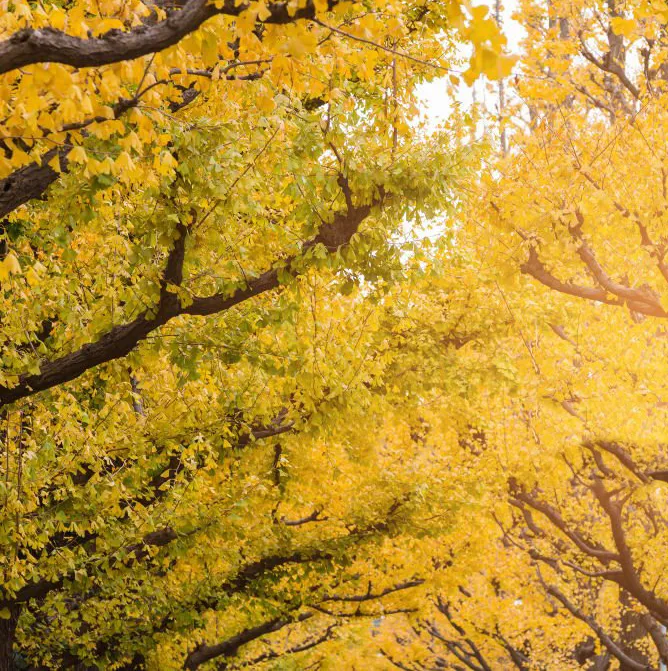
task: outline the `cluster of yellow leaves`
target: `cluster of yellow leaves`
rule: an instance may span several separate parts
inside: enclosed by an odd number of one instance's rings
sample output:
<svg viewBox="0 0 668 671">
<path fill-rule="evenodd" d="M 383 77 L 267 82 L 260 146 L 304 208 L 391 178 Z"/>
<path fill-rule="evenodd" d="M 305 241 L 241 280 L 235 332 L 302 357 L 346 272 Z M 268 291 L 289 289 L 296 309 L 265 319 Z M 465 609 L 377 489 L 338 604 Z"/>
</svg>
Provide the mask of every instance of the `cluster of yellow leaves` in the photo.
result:
<svg viewBox="0 0 668 671">
<path fill-rule="evenodd" d="M 354 74 L 364 81 L 374 81 L 379 63 L 391 61 L 392 55 L 383 50 L 387 40 L 413 61 L 400 58 L 400 78 L 405 81 L 417 69 L 432 77 L 449 64 L 437 30 L 456 28 L 461 39 L 473 45 L 473 56 L 465 78 L 470 81 L 482 73 L 494 78 L 507 72 L 512 61 L 501 53 L 505 42 L 495 25 L 480 7 L 468 7 L 457 2 L 429 3 L 430 36 L 424 33 L 416 50 L 411 37 L 414 10 L 409 2 L 384 0 L 369 12 L 360 3 L 340 2 L 329 13 L 325 2 L 314 3 L 323 24 L 302 21 L 286 26 L 265 25 L 261 34 L 256 31 L 256 22 L 268 18 L 268 3 L 253 3 L 238 17 L 217 16 L 169 49 L 144 57 L 96 68 L 74 68 L 56 63 L 30 65 L 0 76 L 0 138 L 7 148 L 0 158 L 0 180 L 26 164 L 46 160 L 58 173 L 65 158 L 87 165 L 89 175 L 109 175 L 129 180 L 150 182 L 155 177 L 135 160 L 145 153 L 154 156 L 159 174 L 172 174 L 173 166 L 165 163 L 160 140 L 161 128 L 172 104 L 180 104 L 183 89 L 193 87 L 205 93 L 216 89 L 218 104 L 209 111 L 218 118 L 231 116 L 248 101 L 248 86 L 227 82 L 228 77 L 262 76 L 263 84 L 250 87 L 260 113 L 269 114 L 274 110 L 276 95 L 286 88 L 303 98 L 327 97 L 335 82 Z M 164 11 L 138 0 L 130 2 L 78 0 L 64 7 L 54 4 L 44 7 L 23 1 L 7 3 L 0 17 L 0 39 L 7 39 L 23 28 L 53 28 L 79 38 L 101 35 L 112 30 L 130 31 L 143 23 L 164 19 Z M 115 141 L 124 149 L 121 153 L 103 148 L 92 140 Z M 74 150 L 45 158 L 47 151 L 72 145 Z M 119 111 L 119 105 L 130 104 L 130 110 Z M 360 48 L 360 40 L 371 48 Z"/>
<path fill-rule="evenodd" d="M 367 203 L 383 186 L 387 211 L 375 213 L 349 247 L 331 259 L 317 248 L 300 278 L 281 265 L 281 290 L 219 317 L 174 319 L 128 356 L 7 411 L 8 477 L 0 485 L 6 503 L 0 537 L 8 551 L 0 558 L 5 592 L 13 593 L 33 579 L 57 579 L 67 570 L 72 582 L 46 599 L 43 611 L 58 627 L 22 620 L 18 636 L 25 655 L 56 665 L 62 649 L 108 665 L 126 662 L 139 650 L 150 668 L 177 669 L 198 643 L 214 643 L 268 618 L 333 594 L 381 591 L 402 580 L 427 579 L 418 591 L 366 606 L 362 617 L 314 654 L 335 669 L 372 657 L 368 668 L 388 668 L 378 649 L 428 665 L 428 638 L 411 627 L 422 618 L 441 618 L 432 605 L 438 595 L 451 600 L 476 643 L 503 669 L 505 649 L 483 632 L 497 631 L 518 647 L 529 641 L 533 662 L 548 668 L 571 668 L 573 647 L 590 633 L 583 623 L 554 613 L 526 552 L 502 542 L 501 530 L 515 523 L 507 491 L 510 477 L 528 489 L 539 487 L 604 546 L 613 543 L 605 524 L 592 518 L 592 500 L 571 497 L 571 468 L 585 467 L 584 439 L 609 435 L 633 448 L 634 459 L 649 464 L 666 435 L 666 338 L 653 319 L 633 320 L 621 306 L 597 306 L 550 291 L 519 271 L 533 244 L 550 272 L 566 284 L 592 283 L 571 233 L 579 221 L 602 266 L 631 286 L 647 285 L 667 308 L 667 289 L 653 255 L 640 244 L 629 246 L 641 223 L 650 239 L 659 240 L 666 230 L 665 157 L 662 149 L 668 117 L 660 101 L 614 127 L 599 113 L 580 117 L 577 105 L 542 118 L 514 140 L 520 148 L 468 182 L 476 187 L 454 233 L 450 224 L 437 248 L 401 245 L 396 223 L 453 205 L 442 191 L 458 160 L 433 148 L 444 136 L 417 143 L 415 85 L 455 61 L 439 31 L 452 28 L 473 46 L 466 82 L 481 73 L 492 79 L 508 75 L 512 63 L 487 8 L 455 3 L 428 3 L 437 18 L 420 41 L 412 37 L 413 5 L 404 1 L 341 5 L 329 13 L 317 2 L 319 22 L 255 28 L 270 10 L 260 1 L 235 20 L 219 16 L 177 45 L 152 57 L 93 70 L 33 66 L 2 79 L 3 176 L 64 143 L 70 167 L 47 201 L 15 215 L 11 250 L 0 264 L 4 384 L 156 306 L 161 274 L 177 222 L 190 224 L 183 284 L 167 288 L 182 300 L 234 290 L 295 253 L 335 211 L 345 207 L 338 176 L 344 168 L 355 199 Z M 578 96 L 589 72 L 568 60 L 579 48 L 545 21 L 536 3 L 523 3 L 528 32 L 526 70 L 544 66 L 553 78 L 519 81 L 520 92 L 541 115 Z M 147 13 L 144 4 L 81 2 L 66 11 L 19 4 L 0 18 L 3 35 L 27 25 L 48 25 L 81 36 L 138 25 Z M 328 558 L 269 572 L 250 588 L 234 590 L 235 579 L 250 562 L 319 550 Z M 613 33 L 630 41 L 649 36 L 657 16 L 640 3 L 610 21 Z M 630 538 L 634 552 L 646 552 L 648 579 L 660 585 L 665 536 L 652 537 L 634 521 Z M 168 547 L 147 549 L 153 561 L 118 563 L 126 548 L 168 525 L 179 539 Z M 619 594 L 607 589 L 585 605 L 614 631 L 620 628 Z M 555 17 L 577 22 L 591 46 L 606 38 L 586 11 L 554 2 Z M 238 448 L 241 436 L 279 421 L 296 431 Z M 169 474 L 178 454 L 177 484 L 162 482 L 156 502 L 142 500 L 152 478 Z M 95 534 L 95 543 L 48 550 L 57 534 Z M 168 111 L 194 79 L 201 98 L 181 113 Z M 228 81 L 226 67 L 244 60 L 258 80 Z M 113 103 L 141 92 L 141 104 L 114 120 Z M 417 612 L 370 626 L 370 619 L 407 604 Z M 295 626 L 277 648 L 314 631 L 313 623 Z M 637 496 L 665 513 L 660 487 Z M 62 130 L 91 116 L 101 117 L 82 132 Z M 46 319 L 55 323 L 43 342 L 34 338 Z M 259 644 L 242 652 L 241 665 L 265 649 Z M 71 593 L 92 595 L 72 607 Z M 558 583 L 575 598 L 582 595 L 565 581 Z M 90 470 L 94 473 L 81 488 L 75 481 Z"/>
<path fill-rule="evenodd" d="M 434 19 L 414 37 L 415 8 L 411 2 L 379 2 L 374 13 L 361 3 L 342 3 L 329 14 L 318 1 L 318 22 L 256 28 L 268 10 L 264 3 L 253 4 L 237 18 L 216 17 L 173 47 L 154 55 L 97 68 L 72 68 L 53 63 L 28 66 L 0 78 L 1 179 L 54 150 L 48 165 L 60 175 L 46 199 L 12 213 L 3 232 L 11 250 L 1 262 L 0 305 L 3 315 L 1 384 L 11 388 L 23 374 L 39 374 L 44 364 L 98 341 L 108 331 L 156 308 L 162 273 L 179 222 L 189 226 L 182 284 L 164 287 L 186 306 L 194 295 L 230 294 L 301 249 L 323 223 L 348 206 L 339 179 L 345 174 L 356 204 L 370 202 L 382 190 L 388 203 L 369 220 L 350 248 L 329 257 L 321 245 L 289 270 L 281 267 L 281 290 L 214 318 L 175 318 L 125 358 L 91 370 L 77 380 L 5 409 L 0 532 L 3 599 L 31 584 L 64 580 L 42 603 L 47 619 L 35 621 L 24 612 L 16 636 L 20 655 L 56 667 L 69 652 L 107 667 L 141 653 L 153 668 L 180 668 L 193 645 L 227 635 L 286 608 L 288 596 L 299 604 L 342 588 L 362 591 L 371 579 L 379 590 L 428 568 L 436 543 L 420 543 L 408 520 L 422 518 L 435 499 L 450 507 L 443 477 L 446 465 L 413 436 L 420 417 L 396 406 L 407 393 L 395 363 L 395 314 L 411 295 L 386 291 L 401 274 L 400 254 L 392 240 L 397 224 L 420 208 L 437 210 L 445 201 L 458 158 L 442 138 L 419 143 L 421 129 L 412 126 L 417 84 L 446 67 L 454 48 L 442 38 L 444 3 L 431 3 Z M 43 9 L 15 2 L 0 17 L 0 35 L 5 39 L 24 27 L 50 27 L 84 38 L 139 25 L 150 16 L 142 3 L 77 2 Z M 249 561 L 326 549 L 329 559 L 260 576 L 260 585 L 227 595 L 225 586 Z M 279 421 L 299 433 L 280 437 L 281 452 L 248 434 Z M 495 50 L 502 42 L 488 31 L 465 33 L 481 16 L 461 24 L 464 38 Z M 144 538 L 168 526 L 177 536 L 167 549 L 142 544 Z M 310 515 L 315 508 L 327 519 L 293 527 L 284 522 Z M 195 91 L 194 103 L 178 110 L 185 91 Z M 147 555 L 135 561 L 128 548 L 140 546 Z M 441 517 L 420 524 L 436 533 Z M 72 593 L 87 595 L 75 608 L 68 599 Z M 197 603 L 206 596 L 215 604 L 203 610 Z"/>
</svg>

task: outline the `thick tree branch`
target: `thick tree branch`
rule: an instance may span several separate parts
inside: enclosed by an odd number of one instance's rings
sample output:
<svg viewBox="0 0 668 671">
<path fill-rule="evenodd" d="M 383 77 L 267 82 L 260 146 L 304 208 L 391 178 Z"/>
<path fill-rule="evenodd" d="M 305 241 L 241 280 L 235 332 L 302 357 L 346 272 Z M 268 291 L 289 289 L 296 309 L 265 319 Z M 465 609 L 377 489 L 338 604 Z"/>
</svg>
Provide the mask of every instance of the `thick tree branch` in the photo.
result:
<svg viewBox="0 0 668 671">
<path fill-rule="evenodd" d="M 650 289 L 629 287 L 619 282 L 614 281 L 604 270 L 596 258 L 594 253 L 585 240 L 582 234 L 582 227 L 585 219 L 579 209 L 576 213 L 578 225 L 569 227 L 572 237 L 579 243 L 578 254 L 598 283 L 608 292 L 624 300 L 630 309 L 647 315 L 665 318 L 668 314 L 662 307 L 658 296 Z"/>
<path fill-rule="evenodd" d="M 611 561 L 620 561 L 617 554 L 608 550 L 596 542 L 587 540 L 578 532 L 571 529 L 566 523 L 558 511 L 548 504 L 539 501 L 520 488 L 516 488 L 514 492 L 515 497 L 519 503 L 526 504 L 538 512 L 542 513 L 550 522 L 573 542 L 577 548 L 586 554 L 599 560 L 605 564 Z M 511 499 L 511 504 L 521 507 L 516 505 Z"/>
<path fill-rule="evenodd" d="M 627 470 L 645 484 L 651 480 L 650 476 L 642 471 L 635 463 L 626 450 L 619 444 L 615 442 L 606 440 L 598 440 L 594 441 L 584 441 L 583 446 L 591 451 L 596 447 L 601 449 L 615 457 Z"/>
<path fill-rule="evenodd" d="M 617 298 L 612 298 L 604 289 L 593 287 L 588 287 L 567 282 L 563 282 L 550 273 L 539 258 L 535 248 L 532 246 L 529 247 L 529 257 L 527 261 L 521 265 L 521 271 L 532 276 L 547 287 L 563 293 L 585 299 L 612 305 L 623 305 L 623 301 Z"/>
<path fill-rule="evenodd" d="M 637 212 L 632 212 L 623 204 L 615 198 L 613 198 L 614 208 L 627 219 L 634 221 L 638 229 L 642 246 L 647 249 L 650 256 L 656 260 L 657 266 L 664 279 L 668 282 L 668 266 L 665 261 L 666 254 L 668 250 L 665 243 L 659 244 L 655 243 L 650 236 L 647 227 L 639 216 Z M 592 177 L 588 171 L 581 170 L 581 174 L 599 193 L 607 193 L 602 185 Z M 668 171 L 662 168 L 662 193 L 664 202 L 668 195 Z M 660 218 L 664 212 L 658 211 L 656 214 Z M 582 215 L 578 212 L 578 218 L 582 221 Z"/>
<path fill-rule="evenodd" d="M 654 671 L 645 664 L 636 661 L 624 653 L 621 647 L 611 638 L 594 618 L 587 615 L 570 601 L 555 585 L 545 585 L 547 593 L 555 598 L 575 617 L 588 625 L 596 634 L 603 645 L 630 671 Z"/>
<path fill-rule="evenodd" d="M 79 38 L 51 28 L 35 29 L 29 28 L 22 30 L 0 43 L 0 74 L 33 64 L 54 62 L 78 68 L 95 67 L 133 59 L 163 50 L 178 43 L 182 38 L 198 29 L 203 23 L 217 15 L 236 17 L 250 9 L 252 3 L 227 0 L 218 6 L 205 0 L 188 0 L 180 10 L 171 12 L 167 18 L 152 25 L 143 24 L 126 31 L 111 30 L 97 38 Z M 316 17 L 316 5 L 310 0 L 305 5 L 294 9 L 287 1 L 271 2 L 267 4 L 268 16 L 260 22 L 268 24 L 289 24 L 301 19 L 312 19 Z M 329 9 L 337 4 L 337 0 L 328 0 Z"/>
<path fill-rule="evenodd" d="M 261 637 L 279 630 L 294 622 L 302 622 L 314 616 L 313 612 L 306 612 L 293 619 L 282 617 L 276 617 L 261 624 L 244 630 L 238 634 L 220 643 L 213 645 L 201 645 L 189 653 L 184 663 L 184 669 L 194 670 L 206 662 L 219 657 L 231 657 L 236 655 L 241 647 Z"/>
<path fill-rule="evenodd" d="M 94 343 L 86 344 L 76 351 L 55 360 L 42 364 L 39 373 L 20 376 L 17 384 L 12 387 L 0 387 L 0 407 L 7 404 L 72 380 L 94 367 L 126 356 L 150 333 L 180 315 L 196 315 L 205 316 L 220 313 L 279 286 L 278 269 L 272 268 L 250 281 L 231 295 L 221 293 L 208 297 L 195 297 L 189 306 L 181 306 L 176 295 L 163 290 L 155 314 L 144 313 L 130 323 L 114 327 Z M 335 215 L 332 221 L 322 226 L 317 236 L 303 246 L 306 251 L 321 242 L 330 251 L 335 251 L 349 242 L 361 223 L 371 212 L 371 205 L 363 205 Z M 177 242 L 177 247 L 186 240 L 182 236 Z M 296 257 L 288 259 L 288 267 L 292 264 Z M 167 273 L 173 272 L 168 268 Z"/>
<path fill-rule="evenodd" d="M 668 603 L 644 587 L 635 566 L 632 554 L 626 538 L 622 517 L 622 510 L 621 505 L 613 500 L 611 494 L 607 492 L 601 480 L 596 478 L 591 487 L 593 492 L 610 521 L 611 530 L 618 553 L 618 560 L 624 575 L 624 586 L 630 594 L 655 615 L 664 624 L 668 623 Z"/>
<path fill-rule="evenodd" d="M 149 482 L 149 491 L 150 492 L 127 504 L 140 503 L 145 507 L 152 505 L 168 494 L 170 488 L 165 488 L 165 484 L 174 480 L 183 469 L 180 453 L 171 457 L 168 462 Z M 0 600 L 0 608 L 8 604 L 23 604 L 33 599 L 42 600 L 52 592 L 63 588 L 66 582 L 74 577 L 74 570 L 54 579 L 43 579 L 29 584 L 20 589 L 13 597 Z M 148 555 L 148 547 L 163 547 L 177 538 L 176 532 L 169 527 L 146 535 L 141 541 L 123 549 L 126 555 L 133 555 L 124 563 L 144 560 Z M 54 552 L 64 547 L 79 546 L 94 540 L 98 533 L 86 533 L 72 538 L 68 535 L 62 539 L 51 539 L 50 546 Z M 250 432 L 254 440 L 275 436 L 292 430 L 292 423 L 285 425 L 277 424 L 272 426 L 255 428 Z M 247 436 L 241 436 L 236 447 L 243 447 L 251 441 Z M 77 484 L 84 484 L 96 473 L 91 470 L 86 473 L 85 481 Z M 110 565 L 114 565 L 117 560 L 112 557 Z"/>
<path fill-rule="evenodd" d="M 233 668 L 251 668 L 265 661 L 309 650 L 331 639 L 337 624 L 332 624 L 325 629 L 322 633 L 314 637 L 308 639 L 281 652 L 272 649 L 246 662 L 244 662 L 242 666 Z"/>
<path fill-rule="evenodd" d="M 70 150 L 71 146 L 59 146 L 51 149 L 43 154 L 40 162 L 33 162 L 15 171 L 0 181 L 0 220 L 28 201 L 38 198 L 45 192 L 48 187 L 58 179 L 59 173 L 49 165 L 57 156 L 61 170 L 66 170 L 68 165 L 66 157 Z"/>
<path fill-rule="evenodd" d="M 597 58 L 589 49 L 584 42 L 583 34 L 580 32 L 578 35 L 581 45 L 581 52 L 583 56 L 600 70 L 614 75 L 632 95 L 636 99 L 640 99 L 640 91 L 629 78 L 624 69 L 611 53 L 606 54 L 602 59 Z"/>
<path fill-rule="evenodd" d="M 668 664 L 668 639 L 666 635 L 665 627 L 661 626 L 650 614 L 644 613 L 640 618 L 644 627 L 649 634 L 658 652 L 660 659 L 664 665 Z"/>
<path fill-rule="evenodd" d="M 51 592 L 62 588 L 67 581 L 73 579 L 75 571 L 73 570 L 57 578 L 49 580 L 42 580 L 29 584 L 22 588 L 11 598 L 0 601 L 0 608 L 11 604 L 16 605 L 21 605 L 33 599 L 43 599 Z M 172 529 L 168 527 L 146 534 L 140 542 L 125 547 L 126 554 L 131 555 L 130 562 L 141 560 L 147 556 L 149 547 L 164 547 L 177 538 L 177 533 Z"/>
<path fill-rule="evenodd" d="M 612 280 L 605 272 L 597 261 L 592 251 L 585 242 L 581 241 L 578 254 L 601 287 L 589 287 L 560 280 L 549 272 L 539 258 L 534 246 L 529 247 L 529 257 L 521 266 L 521 271 L 532 276 L 547 287 L 561 293 L 597 302 L 619 306 L 626 304 L 632 311 L 650 316 L 664 318 L 668 317 L 668 313 L 664 310 L 657 298 L 649 290 L 627 287 Z"/>
<path fill-rule="evenodd" d="M 52 148 L 41 156 L 40 160 L 29 164 L 18 169 L 0 181 L 0 220 L 5 217 L 20 206 L 33 199 L 41 197 L 49 186 L 58 179 L 59 173 L 51 167 L 50 163 L 57 158 L 61 172 L 67 172 L 69 168 L 67 156 L 72 148 L 69 139 L 65 143 Z M 131 98 L 122 98 L 113 105 L 113 118 L 117 119 L 124 115 L 127 111 L 137 106 L 149 88 L 145 88 Z M 94 123 L 102 123 L 108 120 L 106 116 L 94 116 L 79 122 L 67 124 L 56 132 L 61 133 L 71 133 L 75 131 L 83 131 Z"/>
<path fill-rule="evenodd" d="M 167 632 L 174 624 L 176 615 L 174 608 L 179 607 L 200 613 L 217 608 L 230 594 L 243 592 L 257 579 L 274 570 L 291 565 L 322 561 L 330 561 L 334 556 L 326 546 L 315 549 L 302 549 L 288 555 L 280 554 L 269 555 L 243 565 L 223 582 L 212 586 L 207 594 L 195 596 L 191 601 L 169 606 L 167 613 L 161 616 L 158 622 L 145 621 L 137 635 L 147 635 L 153 632 Z M 336 551 L 340 551 L 342 543 L 350 542 L 359 543 L 362 538 L 381 529 L 387 530 L 390 524 L 390 520 L 403 501 L 400 500 L 391 506 L 386 514 L 386 521 L 362 528 L 344 536 L 332 539 L 331 545 Z M 110 637 L 99 641 L 89 657 L 98 660 L 117 648 L 120 638 L 120 634 L 115 634 Z M 74 654 L 66 653 L 61 658 L 61 668 L 72 668 L 87 661 Z M 403 609 L 395 611 L 384 611 L 385 616 L 396 612 L 413 612 Z M 317 610 L 317 606 L 309 606 Z M 334 616 L 346 616 L 338 614 Z"/>
<path fill-rule="evenodd" d="M 185 669 L 197 669 L 200 665 L 217 657 L 230 657 L 236 655 L 240 647 L 260 637 L 278 630 L 296 621 L 300 622 L 313 617 L 314 612 L 305 612 L 295 619 L 280 617 L 275 618 L 255 627 L 244 630 L 239 634 L 216 645 L 209 646 L 201 645 L 189 654 L 184 664 Z M 422 579 L 399 584 L 375 594 L 369 591 L 365 594 L 352 596 L 333 596 L 325 597 L 322 601 L 357 602 L 379 599 L 386 595 L 423 584 Z M 303 650 L 313 647 L 327 638 L 327 636 L 317 641 L 296 648 L 288 652 L 294 652 Z M 331 614 L 319 605 L 313 605 L 312 608 L 319 612 Z M 261 656 L 261 660 L 273 658 L 281 655 L 279 653 Z M 365 616 L 357 611 L 354 615 Z M 336 614 L 344 617 L 348 614 Z"/>
<path fill-rule="evenodd" d="M 247 588 L 254 580 L 275 569 L 292 564 L 299 564 L 331 558 L 330 554 L 321 550 L 297 552 L 290 555 L 271 555 L 249 563 L 245 565 L 226 581 L 216 586 L 214 595 L 201 597 L 188 604 L 175 604 L 201 613 L 207 610 L 215 609 L 223 597 L 230 594 L 240 592 Z M 119 635 L 115 634 L 107 639 L 98 641 L 92 654 L 93 658 L 98 660 L 110 652 L 117 650 Z M 174 622 L 174 612 L 170 611 L 157 624 L 149 621 L 144 622 L 143 633 L 168 631 Z M 61 668 L 68 668 L 77 667 L 86 661 L 75 655 L 67 654 L 62 658 Z"/>
<path fill-rule="evenodd" d="M 72 147 L 68 140 L 64 144 L 54 147 L 42 155 L 40 160 L 21 167 L 0 181 L 0 221 L 19 207 L 34 199 L 42 197 L 48 187 L 58 179 L 59 173 L 49 165 L 57 156 L 61 173 L 70 170 L 67 157 Z M 113 106 L 114 118 L 118 119 L 129 110 L 139 105 L 146 92 L 159 84 L 169 84 L 169 80 L 162 80 L 145 88 L 129 99 L 122 98 Z M 225 74 L 227 79 L 248 80 L 257 79 L 262 75 L 262 71 L 240 76 L 226 74 L 236 68 L 249 65 L 256 65 L 266 61 L 234 61 L 220 70 L 221 75 Z M 199 90 L 192 86 L 180 91 L 181 99 L 169 102 L 170 112 L 175 113 L 188 106 L 199 94 Z M 62 133 L 84 130 L 92 124 L 107 121 L 107 117 L 95 116 L 76 123 L 68 124 L 56 132 Z M 214 70 L 183 71 L 174 67 L 170 72 L 170 76 L 189 74 L 211 78 Z M 50 137 L 46 136 L 43 140 L 48 141 Z"/>
</svg>

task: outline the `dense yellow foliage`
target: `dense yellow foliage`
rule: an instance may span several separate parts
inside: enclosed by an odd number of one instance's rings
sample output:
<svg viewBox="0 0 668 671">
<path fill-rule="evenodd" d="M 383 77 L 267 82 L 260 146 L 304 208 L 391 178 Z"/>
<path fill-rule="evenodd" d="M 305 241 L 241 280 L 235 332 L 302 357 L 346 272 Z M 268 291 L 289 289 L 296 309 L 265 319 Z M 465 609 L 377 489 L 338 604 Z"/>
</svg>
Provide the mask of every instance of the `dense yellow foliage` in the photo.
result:
<svg viewBox="0 0 668 671">
<path fill-rule="evenodd" d="M 42 3 L 0 0 L 0 506 L 0 670 L 35 668 L 166 669 L 578 669 L 657 670 L 668 661 L 667 480 L 668 157 L 665 152 L 668 11 L 662 2 L 522 2 L 516 14 L 526 33 L 519 62 L 503 52 L 505 41 L 488 9 L 454 1 L 125 2 L 90 0 Z M 505 80 L 500 110 L 470 118 L 454 106 L 451 120 L 432 133 L 420 119 L 419 86 L 440 76 L 449 88 L 482 77 Z M 503 129 L 508 151 L 496 151 L 497 131 Z M 489 137 L 470 141 L 484 121 Z"/>
</svg>

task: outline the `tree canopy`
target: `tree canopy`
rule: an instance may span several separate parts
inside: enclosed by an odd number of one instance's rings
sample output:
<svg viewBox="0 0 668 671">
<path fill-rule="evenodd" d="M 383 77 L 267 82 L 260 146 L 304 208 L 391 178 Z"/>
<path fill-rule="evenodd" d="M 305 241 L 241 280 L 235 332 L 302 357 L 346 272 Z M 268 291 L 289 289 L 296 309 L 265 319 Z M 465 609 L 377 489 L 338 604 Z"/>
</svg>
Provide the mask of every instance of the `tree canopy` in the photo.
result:
<svg viewBox="0 0 668 671">
<path fill-rule="evenodd" d="M 0 547 L 0 669 L 471 669 L 659 670 L 668 663 L 666 380 L 668 158 L 665 149 L 668 12 L 662 2 L 520 2 L 515 13 L 524 35 L 519 58 L 507 52 L 501 10 L 454 0 L 272 1 L 185 0 L 0 1 Z M 425 118 L 421 86 L 437 81 L 453 102 L 446 120 L 436 128 Z M 495 102 L 466 111 L 453 97 L 476 81 Z"/>
</svg>

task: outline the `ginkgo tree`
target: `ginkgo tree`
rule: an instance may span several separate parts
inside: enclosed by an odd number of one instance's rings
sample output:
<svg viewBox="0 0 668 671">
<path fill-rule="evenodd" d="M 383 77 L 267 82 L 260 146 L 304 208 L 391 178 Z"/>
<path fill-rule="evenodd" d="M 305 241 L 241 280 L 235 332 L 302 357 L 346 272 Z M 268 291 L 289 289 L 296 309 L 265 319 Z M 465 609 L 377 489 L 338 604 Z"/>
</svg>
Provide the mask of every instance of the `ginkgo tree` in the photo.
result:
<svg viewBox="0 0 668 671">
<path fill-rule="evenodd" d="M 471 129 L 458 117 L 431 137 L 420 124 L 416 86 L 435 77 L 507 76 L 513 60 L 501 53 L 503 39 L 486 9 L 455 2 L 188 2 L 8 4 L 0 19 L 2 133 L 0 301 L 2 328 L 0 501 L 1 516 L 0 668 L 355 668 L 361 659 L 368 668 L 658 669 L 666 662 L 665 359 L 665 7 L 650 3 L 521 3 L 525 56 L 501 113 L 508 152 L 469 144 Z"/>
<path fill-rule="evenodd" d="M 229 82 L 270 81 L 272 87 L 252 86 L 258 106 L 271 112 L 274 95 L 284 89 L 315 101 L 328 99 L 339 75 L 369 77 L 384 51 L 392 56 L 396 46 L 414 42 L 400 58 L 401 63 L 427 61 L 426 74 L 447 71 L 451 61 L 437 35 L 442 30 L 456 33 L 475 46 L 466 77 L 473 77 L 482 69 L 494 77 L 507 71 L 511 61 L 499 53 L 501 37 L 485 11 L 457 2 L 404 3 L 400 2 L 356 3 L 336 0 L 264 2 L 208 2 L 204 0 L 181 2 L 89 2 L 34 4 L 22 0 L 8 5 L 1 18 L 0 71 L 2 78 L 2 141 L 0 218 L 41 194 L 72 164 L 85 163 L 89 174 L 108 179 L 126 172 L 134 154 L 148 153 L 167 172 L 171 162 L 164 150 L 161 125 L 166 116 L 202 102 L 201 94 L 211 92 L 222 96 L 208 114 L 244 106 L 248 88 Z M 87 155 L 81 146 L 86 138 L 117 139 L 116 152 Z M 372 45 L 372 49 L 349 49 L 355 42 Z M 310 58 L 316 50 L 322 57 Z"/>
<path fill-rule="evenodd" d="M 500 116 L 508 146 L 486 156 L 455 234 L 455 249 L 469 249 L 477 278 L 469 283 L 473 300 L 457 328 L 471 324 L 471 311 L 488 312 L 494 325 L 458 351 L 458 373 L 468 360 L 500 374 L 472 394 L 473 374 L 466 375 L 468 428 L 452 421 L 453 394 L 429 398 L 422 415 L 431 427 L 427 442 L 449 452 L 451 486 L 465 492 L 468 505 L 440 540 L 449 553 L 427 586 L 420 611 L 386 626 L 383 638 L 369 641 L 391 668 L 544 669 L 663 669 L 667 663 L 665 558 L 667 549 L 665 428 L 666 424 L 665 251 L 665 54 L 666 16 L 664 3 L 619 3 L 525 2 L 515 15 L 526 31 L 524 54 Z M 460 445 L 440 443 L 447 430 L 439 413 L 462 432 Z M 421 343 L 422 351 L 434 351 L 434 344 Z"/>
<path fill-rule="evenodd" d="M 244 665 L 297 656 L 333 639 L 346 648 L 341 623 L 413 609 L 396 599 L 419 592 L 436 559 L 433 540 L 444 520 L 422 521 L 428 499 L 450 509 L 442 479 L 447 469 L 420 438 L 419 411 L 396 410 L 407 389 L 398 384 L 412 366 L 400 363 L 402 311 L 411 305 L 409 283 L 426 272 L 415 246 L 407 251 L 399 236 L 404 221 L 441 211 L 453 201 L 465 159 L 446 134 L 427 140 L 417 124 L 416 84 L 451 69 L 496 77 L 507 72 L 512 61 L 502 54 L 503 39 L 484 10 L 456 2 L 139 2 L 29 3 L 4 3 L 0 24 L 0 307 L 2 318 L 0 533 L 0 668 L 197 668 L 204 664 Z M 474 46 L 468 64 L 456 54 L 459 40 Z M 281 631 L 272 648 L 257 643 Z M 407 252 L 416 260 L 410 272 L 405 268 Z"/>
<path fill-rule="evenodd" d="M 501 614 L 505 595 L 518 600 L 518 613 L 544 623 L 537 634 L 528 633 L 518 650 L 530 660 L 519 663 L 564 667 L 594 663 L 594 668 L 657 669 L 666 664 L 664 559 L 666 550 L 665 493 L 665 200 L 665 6 L 661 3 L 525 3 L 517 14 L 526 31 L 525 54 L 502 115 L 509 143 L 507 154 L 498 153 L 472 196 L 464 230 L 495 270 L 492 275 L 507 304 L 516 337 L 512 359 L 517 388 L 495 412 L 505 414 L 502 422 L 486 420 L 482 472 L 493 472 L 492 458 L 504 462 L 490 482 L 503 501 L 489 507 L 490 534 L 514 559 L 500 575 L 511 583 L 487 602 L 490 612 Z M 452 617 L 483 654 L 491 649 L 500 654 L 499 634 L 517 644 L 497 616 L 481 627 L 480 605 L 451 592 Z M 563 654 L 559 663 L 545 654 L 545 631 Z M 450 626 L 448 640 L 459 641 L 475 664 L 474 651 Z M 586 631 L 590 639 L 586 657 L 579 641 Z M 539 620 L 542 610 L 552 614 L 551 620 Z"/>
<path fill-rule="evenodd" d="M 468 272 L 458 272 L 448 251 L 449 271 L 459 276 L 440 298 L 423 286 L 420 297 L 431 295 L 435 302 L 424 302 L 430 329 L 413 326 L 425 367 L 419 367 L 423 439 L 434 454 L 445 455 L 450 496 L 460 507 L 439 535 L 440 555 L 417 612 L 388 623 L 381 635 L 364 641 L 394 668 L 467 668 L 660 669 L 666 658 L 665 612 L 666 485 L 665 452 L 666 377 L 658 374 L 666 357 L 665 342 L 655 320 L 634 321 L 625 310 L 576 300 L 545 289 L 510 263 L 507 246 L 490 244 L 489 232 L 477 219 L 474 233 L 458 237 L 455 248 L 461 254 L 469 244 L 483 251 L 482 257 L 467 256 Z M 456 382 L 439 379 L 430 391 L 434 370 L 449 365 L 436 346 L 439 333 L 441 342 L 456 342 L 456 359 L 448 367 Z"/>
</svg>

